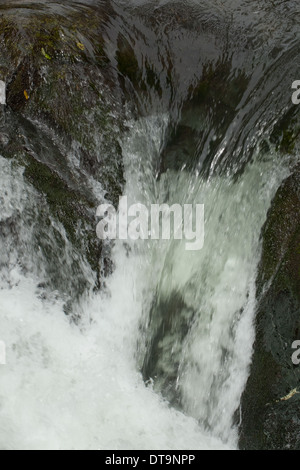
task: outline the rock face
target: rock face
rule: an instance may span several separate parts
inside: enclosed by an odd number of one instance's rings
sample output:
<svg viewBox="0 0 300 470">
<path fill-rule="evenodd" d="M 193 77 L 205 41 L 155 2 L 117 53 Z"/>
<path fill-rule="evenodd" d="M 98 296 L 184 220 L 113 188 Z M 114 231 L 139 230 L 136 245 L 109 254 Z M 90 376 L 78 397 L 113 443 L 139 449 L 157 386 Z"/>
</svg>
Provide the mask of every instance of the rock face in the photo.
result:
<svg viewBox="0 0 300 470">
<path fill-rule="evenodd" d="M 258 306 L 256 325 L 256 339 L 250 377 L 243 397 L 241 406 L 242 418 L 240 445 L 241 449 L 300 449 L 300 394 L 294 392 L 300 392 L 300 366 L 293 365 L 292 358 L 293 351 L 292 346 L 294 341 L 300 339 L 300 166 L 294 172 L 282 185 L 278 191 L 271 207 L 266 224 L 263 230 L 263 249 L 257 284 Z"/>
<path fill-rule="evenodd" d="M 39 199 L 40 208 L 39 215 L 22 216 L 24 225 L 31 226 L 33 217 L 37 221 L 31 243 L 31 250 L 41 255 L 41 262 L 46 268 L 47 285 L 50 289 L 58 290 L 72 297 L 79 296 L 88 288 L 99 287 L 110 268 L 109 252 L 96 237 L 96 206 L 106 201 L 117 205 L 124 183 L 121 149 L 118 140 L 123 124 L 123 95 L 103 49 L 103 26 L 110 11 L 108 4 L 105 8 L 79 5 L 59 7 L 40 2 L 26 4 L 19 2 L 13 5 L 3 2 L 0 8 L 0 79 L 6 83 L 6 107 L 1 109 L 0 130 L 0 155 L 23 169 L 24 182 L 34 188 Z M 9 221 L 1 221 L 1 236 L 8 236 L 7 230 L 10 226 L 10 236 L 14 236 L 16 246 L 22 245 L 17 236 L 18 230 L 17 216 Z M 71 246 L 73 261 L 67 270 L 65 255 L 67 243 Z M 91 267 L 90 273 L 83 272 L 84 259 Z M 24 257 L 19 254 L 21 267 L 26 270 Z M 57 227 L 52 230 L 54 220 Z"/>
</svg>

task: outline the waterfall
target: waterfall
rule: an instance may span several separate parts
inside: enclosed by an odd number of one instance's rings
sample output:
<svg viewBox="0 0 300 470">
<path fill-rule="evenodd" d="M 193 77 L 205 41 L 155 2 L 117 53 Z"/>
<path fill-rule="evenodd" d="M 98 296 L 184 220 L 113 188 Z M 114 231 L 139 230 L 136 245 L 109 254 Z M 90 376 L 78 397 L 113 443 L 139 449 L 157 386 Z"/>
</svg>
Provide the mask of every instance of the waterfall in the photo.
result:
<svg viewBox="0 0 300 470">
<path fill-rule="evenodd" d="M 129 124 L 130 132 L 122 143 L 127 177 L 125 192 L 129 200 L 142 202 L 189 201 L 205 203 L 206 209 L 206 234 L 204 248 L 195 254 L 184 250 L 181 241 L 116 241 L 113 256 L 116 267 L 104 293 L 91 294 L 81 301 L 82 317 L 79 326 L 70 323 L 63 311 L 63 301 L 58 294 L 45 295 L 32 266 L 39 254 L 30 251 L 32 228 L 25 223 L 28 213 L 37 214 L 40 209 L 37 195 L 24 180 L 22 171 L 1 157 L 0 161 L 2 174 L 1 223 L 14 218 L 19 225 L 19 237 L 13 241 L 12 235 L 1 238 L 1 286 L 0 331 L 7 348 L 7 366 L 1 367 L 0 418 L 0 440 L 2 449 L 24 448 L 171 449 L 235 448 L 237 444 L 233 417 L 246 381 L 254 336 L 253 319 L 255 308 L 255 272 L 259 257 L 259 228 L 263 223 L 274 192 L 285 173 L 276 154 L 258 155 L 236 182 L 217 175 L 207 180 L 184 172 L 177 175 L 170 173 L 158 180 L 149 169 L 165 135 L 167 116 L 148 117 Z M 151 380 L 145 385 L 139 368 L 154 344 L 150 337 L 162 335 L 156 346 L 164 352 L 158 359 L 159 385 L 154 386 Z M 178 372 L 176 387 L 182 404 L 181 410 L 171 407 L 163 396 L 164 377 L 172 376 L 173 371 Z M 178 315 L 179 326 L 163 335 L 159 330 L 166 315 Z M 28 255 L 27 272 L 19 264 L 20 252 Z"/>
<path fill-rule="evenodd" d="M 14 30 L 8 20 L 4 32 L 23 41 L 20 50 L 12 48 L 13 66 L 2 66 L 8 82 L 0 81 L 0 174 L 0 353 L 5 349 L 5 365 L 0 357 L 0 449 L 41 449 L 156 450 L 237 449 L 241 398 L 249 375 L 255 337 L 256 282 L 262 247 L 261 232 L 274 196 L 296 161 L 294 146 L 296 137 L 288 126 L 297 121 L 291 103 L 291 84 L 297 78 L 292 67 L 298 54 L 296 40 L 299 27 L 292 14 L 285 14 L 286 2 L 279 4 L 286 41 L 280 49 L 279 15 L 265 1 L 259 19 L 256 11 L 260 2 L 242 2 L 246 10 L 236 9 L 236 1 L 224 2 L 146 2 L 73 1 L 62 6 L 41 1 L 36 18 L 43 18 L 43 33 L 32 39 L 33 23 L 25 23 L 36 7 L 20 7 L 20 22 Z M 120 191 L 130 204 L 205 205 L 204 244 L 200 251 L 187 251 L 184 240 L 97 240 L 96 204 L 111 202 L 116 206 Z M 9 19 L 15 7 L 5 6 Z"/>
</svg>

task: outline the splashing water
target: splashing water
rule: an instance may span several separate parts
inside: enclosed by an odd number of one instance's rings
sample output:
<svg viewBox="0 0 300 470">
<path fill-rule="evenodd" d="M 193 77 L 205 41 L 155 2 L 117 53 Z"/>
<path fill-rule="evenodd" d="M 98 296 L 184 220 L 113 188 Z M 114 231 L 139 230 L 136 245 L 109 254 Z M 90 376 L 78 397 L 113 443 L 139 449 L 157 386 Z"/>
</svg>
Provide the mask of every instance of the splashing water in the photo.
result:
<svg viewBox="0 0 300 470">
<path fill-rule="evenodd" d="M 159 179 L 155 177 L 152 166 L 161 146 L 168 120 L 165 115 L 133 122 L 127 138 L 122 142 L 127 178 L 126 194 L 132 202 L 204 203 L 206 214 L 205 230 L 206 236 L 203 250 L 192 254 L 184 250 L 183 243 L 171 241 L 116 242 L 113 253 L 116 268 L 108 283 L 108 290 L 100 294 L 91 294 L 81 301 L 82 318 L 79 326 L 70 323 L 63 310 L 63 301 L 58 294 L 43 295 L 33 268 L 37 253 L 31 251 L 25 271 L 17 255 L 6 257 L 15 251 L 6 236 L 1 238 L 2 271 L 1 278 L 0 339 L 6 342 L 7 366 L 1 366 L 0 415 L 0 444 L 2 449 L 207 449 L 236 448 L 237 442 L 233 420 L 247 377 L 254 336 L 252 324 L 255 308 L 255 272 L 259 257 L 259 233 L 276 188 L 287 173 L 278 163 L 276 154 L 256 157 L 236 182 L 217 175 L 207 180 L 185 172 L 168 172 Z M 15 216 L 22 222 L 30 208 L 32 214 L 39 211 L 37 195 L 25 184 L 21 170 L 13 168 L 11 163 L 1 157 L 4 190 L 1 202 L 1 223 Z M 184 307 L 179 310 L 179 318 L 187 313 L 186 321 L 188 328 L 184 337 L 176 329 L 165 332 L 158 342 L 152 340 L 160 329 L 163 318 L 160 306 L 167 303 L 178 294 Z M 162 354 L 153 368 L 157 373 L 146 387 L 140 369 L 154 343 Z M 171 377 L 175 370 L 176 379 L 175 392 L 180 398 L 180 408 L 169 405 L 163 377 Z M 23 249 L 23 254 L 32 250 L 29 226 L 21 223 L 16 241 Z"/>
</svg>

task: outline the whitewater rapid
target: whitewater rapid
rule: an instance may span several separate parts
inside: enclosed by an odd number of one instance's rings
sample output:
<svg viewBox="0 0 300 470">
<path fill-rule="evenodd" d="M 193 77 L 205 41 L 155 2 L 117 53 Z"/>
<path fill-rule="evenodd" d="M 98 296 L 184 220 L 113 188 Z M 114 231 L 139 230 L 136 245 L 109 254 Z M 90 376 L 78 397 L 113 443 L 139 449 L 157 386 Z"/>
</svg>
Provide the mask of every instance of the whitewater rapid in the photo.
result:
<svg viewBox="0 0 300 470">
<path fill-rule="evenodd" d="M 153 162 L 159 154 L 168 120 L 164 115 L 129 123 L 130 133 L 122 142 L 127 185 L 124 192 L 132 202 L 151 203 L 166 201 L 204 203 L 206 208 L 206 238 L 203 250 L 195 255 L 186 252 L 181 242 L 129 242 L 116 241 L 112 255 L 116 267 L 103 292 L 87 294 L 80 302 L 81 321 L 76 326 L 64 313 L 64 301 L 58 293 L 41 294 L 40 279 L 34 268 L 35 253 L 31 252 L 29 227 L 20 225 L 19 248 L 1 237 L 0 339 L 6 343 L 7 364 L 0 367 L 1 380 L 0 395 L 0 449 L 182 449 L 221 449 L 237 448 L 237 430 L 232 421 L 247 379 L 254 338 L 255 292 L 255 275 L 260 253 L 259 234 L 275 191 L 287 173 L 275 153 L 255 158 L 236 182 L 217 175 L 206 180 L 184 171 L 176 175 L 171 172 L 159 179 L 153 172 Z M 185 301 L 196 311 L 196 318 L 184 345 L 174 344 L 175 351 L 182 355 L 178 384 L 183 400 L 183 411 L 175 410 L 151 384 L 145 385 L 139 367 L 143 353 L 142 336 L 155 292 L 166 299 L 174 291 L 180 291 Z M 14 168 L 12 162 L 0 157 L 4 188 L 0 203 L 1 222 L 5 222 L 16 212 L 21 221 L 29 202 L 36 212 L 40 210 L 36 194 L 24 181 L 21 169 Z M 20 253 L 29 259 L 25 273 L 18 260 Z"/>
</svg>

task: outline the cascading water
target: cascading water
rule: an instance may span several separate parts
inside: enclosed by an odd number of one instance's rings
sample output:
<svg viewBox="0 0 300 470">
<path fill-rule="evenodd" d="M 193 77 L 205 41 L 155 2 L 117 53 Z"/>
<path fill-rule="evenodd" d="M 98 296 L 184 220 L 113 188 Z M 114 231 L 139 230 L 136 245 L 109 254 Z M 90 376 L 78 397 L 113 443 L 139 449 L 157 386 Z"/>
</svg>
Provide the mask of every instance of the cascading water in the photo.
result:
<svg viewBox="0 0 300 470">
<path fill-rule="evenodd" d="M 9 449 L 236 449 L 238 445 L 238 409 L 248 376 L 254 338 L 254 320 L 256 308 L 256 275 L 261 253 L 260 234 L 273 198 L 281 182 L 288 176 L 292 162 L 283 156 L 270 137 L 280 109 L 285 109 L 286 97 L 273 102 L 273 94 L 280 89 L 286 66 L 295 52 L 291 27 L 290 55 L 277 52 L 264 75 L 256 63 L 260 44 L 260 24 L 256 21 L 249 25 L 239 9 L 236 14 L 242 31 L 245 21 L 249 28 L 249 44 L 254 45 L 253 57 L 247 45 L 231 57 L 224 53 L 219 63 L 217 40 L 220 28 L 226 39 L 226 47 L 232 47 L 235 37 L 220 27 L 217 15 L 229 19 L 237 4 L 232 0 L 224 14 L 223 2 L 215 2 L 215 16 L 211 14 L 208 5 L 192 21 L 176 17 L 182 26 L 163 30 L 158 40 L 151 31 L 152 23 L 135 25 L 136 18 L 119 2 L 114 6 L 116 14 L 105 25 L 105 45 L 101 51 L 114 67 L 122 51 L 131 65 L 118 63 L 124 87 L 132 100 L 125 112 L 127 121 L 118 135 L 124 166 L 125 189 L 129 204 L 205 204 L 205 238 L 203 250 L 187 252 L 183 241 L 163 240 L 114 241 L 111 257 L 115 268 L 98 293 L 92 290 L 96 276 L 86 256 L 72 243 L 65 227 L 50 209 L 49 200 L 31 185 L 23 166 L 13 159 L 0 157 L 1 187 L 0 210 L 0 340 L 6 343 L 6 366 L 0 366 L 0 448 Z M 167 156 L 168 138 L 181 127 L 197 137 L 196 153 L 185 158 L 175 144 L 175 162 Z M 28 150 L 42 149 L 42 164 L 52 152 L 52 146 L 45 157 L 44 128 L 37 115 L 37 134 L 31 134 L 23 122 L 18 122 L 27 138 L 30 134 L 44 142 Z M 73 141 L 74 155 L 68 160 L 68 182 L 80 181 L 81 161 Z M 101 203 L 107 191 L 86 171 L 84 175 L 93 197 Z M 207 91 L 210 82 L 218 81 L 224 73 L 224 89 L 230 94 L 222 103 L 220 89 Z M 98 135 L 100 162 L 106 168 L 111 146 L 104 147 Z M 206 35 L 203 43 L 190 29 L 198 21 Z M 89 50 L 93 48 L 82 36 L 76 47 Z M 56 154 L 50 166 L 61 165 L 60 172 L 66 171 Z M 199 56 L 199 44 L 207 55 L 207 65 Z M 270 41 L 262 56 L 267 57 L 274 44 Z M 117 112 L 114 106 L 109 116 L 117 122 Z M 46 281 L 55 278 L 59 291 Z M 51 56 L 43 49 L 43 58 L 50 63 Z M 100 101 L 108 89 L 97 90 Z M 130 55 L 131 45 L 136 47 L 134 61 Z M 142 67 L 143 74 L 135 76 L 137 67 Z M 291 70 L 285 82 L 293 82 Z M 93 135 L 93 116 L 88 126 Z M 221 119 L 216 106 L 223 106 Z M 245 74 L 238 66 L 239 61 L 244 64 Z M 160 40 L 170 48 L 160 47 Z M 193 64 L 192 72 L 185 61 Z M 77 238 L 85 235 L 77 230 Z"/>
<path fill-rule="evenodd" d="M 154 155 L 158 154 L 164 135 L 165 121 L 153 118 L 138 123 L 125 147 L 125 160 L 127 164 L 127 189 L 131 202 L 138 200 L 145 204 L 164 203 L 194 204 L 205 203 L 205 242 L 202 250 L 194 252 L 185 251 L 185 242 L 140 241 L 138 252 L 144 265 L 142 279 L 146 280 L 147 288 L 140 286 L 144 299 L 144 317 L 141 322 L 144 334 L 139 342 L 140 362 L 146 356 L 142 367 L 146 380 L 155 379 L 155 389 L 163 393 L 167 398 L 201 423 L 201 427 L 232 445 L 236 445 L 237 431 L 233 426 L 233 416 L 238 406 L 246 382 L 254 337 L 253 324 L 255 309 L 255 284 L 256 270 L 260 255 L 259 233 L 253 227 L 262 227 L 271 201 L 279 184 L 288 173 L 283 159 L 279 165 L 277 153 L 262 156 L 258 152 L 253 161 L 237 181 L 217 175 L 207 179 L 184 172 L 178 173 L 170 171 L 158 181 L 149 170 Z"/>
<path fill-rule="evenodd" d="M 132 448 L 171 449 L 222 448 L 225 444 L 236 447 L 236 432 L 231 422 L 245 384 L 253 340 L 254 284 L 255 269 L 259 258 L 259 231 L 252 228 L 263 225 L 272 196 L 284 174 L 275 155 L 258 156 L 241 177 L 234 183 L 217 175 L 207 180 L 183 172 L 177 175 L 169 174 L 157 181 L 149 170 L 149 164 L 159 149 L 164 133 L 166 118 L 145 118 L 132 126 L 130 133 L 123 145 L 127 179 L 126 193 L 130 201 L 153 202 L 160 201 L 189 201 L 205 203 L 206 209 L 206 234 L 204 249 L 194 254 L 186 252 L 180 242 L 123 242 L 117 241 L 114 250 L 116 269 L 109 282 L 109 294 L 95 294 L 80 305 L 84 314 L 79 328 L 69 323 L 63 313 L 62 302 L 59 298 L 44 298 L 39 294 L 38 281 L 31 273 L 23 274 L 16 259 L 10 259 L 8 273 L 6 262 L 1 272 L 1 303 L 0 328 L 7 346 L 7 367 L 1 368 L 1 448 L 106 448 L 117 449 Z M 181 329 L 168 332 L 157 346 L 166 350 L 159 360 L 159 368 L 167 378 L 178 367 L 176 390 L 180 393 L 184 414 L 170 407 L 150 386 L 145 387 L 137 366 L 144 353 L 140 338 L 141 328 L 146 338 L 157 333 L 166 314 L 185 317 L 179 321 L 191 325 L 183 338 Z M 20 170 L 11 168 L 11 163 L 1 158 L 1 164 L 5 191 L 1 201 L 1 222 L 16 213 L 21 221 L 30 204 L 37 214 L 36 195 L 27 188 Z M 30 238 L 29 227 L 20 227 L 19 244 L 25 248 Z M 2 260 L 13 248 L 1 241 Z M 168 305 L 173 295 L 185 306 L 179 312 L 178 303 Z M 148 314 L 152 307 L 152 317 L 147 329 Z M 165 312 L 160 311 L 163 301 L 167 307 Z"/>
</svg>

